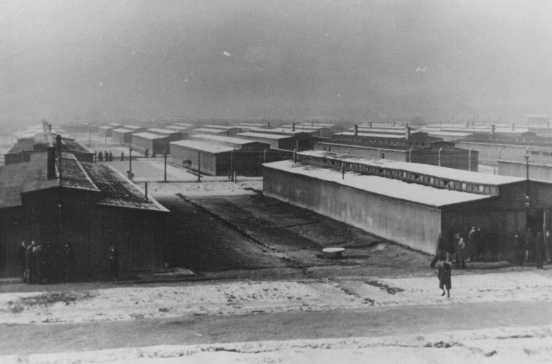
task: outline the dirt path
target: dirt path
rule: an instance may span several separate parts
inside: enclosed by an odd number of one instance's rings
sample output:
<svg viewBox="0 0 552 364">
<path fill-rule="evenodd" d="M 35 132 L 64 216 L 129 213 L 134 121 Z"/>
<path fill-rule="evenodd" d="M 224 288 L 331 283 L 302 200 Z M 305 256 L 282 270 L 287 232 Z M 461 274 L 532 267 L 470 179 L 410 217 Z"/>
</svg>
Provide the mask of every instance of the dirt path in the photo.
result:
<svg viewBox="0 0 552 364">
<path fill-rule="evenodd" d="M 0 325 L 0 354 L 76 351 L 126 347 L 181 344 L 226 343 L 248 341 L 360 337 L 371 337 L 408 334 L 421 336 L 441 331 L 552 325 L 552 305 L 545 303 L 504 302 L 500 303 L 476 303 L 440 306 L 417 306 L 367 310 L 343 310 L 319 312 L 298 312 L 267 314 L 255 314 L 224 317 L 210 316 L 201 316 L 182 318 L 77 324 L 26 325 Z"/>
</svg>

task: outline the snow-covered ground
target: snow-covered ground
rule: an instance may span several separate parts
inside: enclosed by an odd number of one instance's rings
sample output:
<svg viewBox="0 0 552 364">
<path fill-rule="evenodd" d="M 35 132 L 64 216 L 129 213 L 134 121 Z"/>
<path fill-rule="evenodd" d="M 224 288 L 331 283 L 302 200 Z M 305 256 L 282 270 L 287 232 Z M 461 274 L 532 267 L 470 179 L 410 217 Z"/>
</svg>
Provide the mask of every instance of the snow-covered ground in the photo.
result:
<svg viewBox="0 0 552 364">
<path fill-rule="evenodd" d="M 177 193 L 192 197 L 205 196 L 219 196 L 242 195 L 254 194 L 255 192 L 251 189 L 262 190 L 262 178 L 249 178 L 233 183 L 228 181 L 211 181 L 209 180 L 198 183 L 155 183 L 151 185 L 150 191 L 155 195 L 173 195 Z"/>
<path fill-rule="evenodd" d="M 0 362 L 8 364 L 15 363 L 91 363 L 150 363 L 161 364 L 184 363 L 321 363 L 465 363 L 550 363 L 552 359 L 552 327 L 526 327 L 524 328 L 492 329 L 433 333 L 428 335 L 375 337 L 358 337 L 338 339 L 295 340 L 283 341 L 262 341 L 235 343 L 195 345 L 170 345 L 77 352 L 2 356 Z"/>
<path fill-rule="evenodd" d="M 17 292 L 0 294 L 0 323 L 39 323 L 109 321 L 175 317 L 190 315 L 229 315 L 265 312 L 323 311 L 337 309 L 370 309 L 374 307 L 389 307 L 415 305 L 435 305 L 482 302 L 552 302 L 552 278 L 546 274 L 526 271 L 484 274 L 470 274 L 454 276 L 451 299 L 440 297 L 436 277 L 421 277 L 382 279 L 354 279 L 287 281 L 254 281 L 195 283 L 185 283 L 162 286 L 137 286 L 106 288 L 71 292 Z"/>
</svg>

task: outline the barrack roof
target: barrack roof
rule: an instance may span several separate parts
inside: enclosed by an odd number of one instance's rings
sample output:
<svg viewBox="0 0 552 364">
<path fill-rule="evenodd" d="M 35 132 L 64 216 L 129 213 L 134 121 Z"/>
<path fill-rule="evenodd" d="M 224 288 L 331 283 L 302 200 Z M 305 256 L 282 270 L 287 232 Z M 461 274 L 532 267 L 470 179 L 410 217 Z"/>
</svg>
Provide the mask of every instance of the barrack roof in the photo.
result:
<svg viewBox="0 0 552 364">
<path fill-rule="evenodd" d="M 250 139 L 235 137 L 225 136 L 214 134 L 195 134 L 191 137 L 195 139 L 200 139 L 211 140 L 219 142 L 228 144 L 237 145 L 239 146 L 248 144 L 255 143 L 255 141 Z"/>
<path fill-rule="evenodd" d="M 362 164 L 364 165 L 406 171 L 440 178 L 465 182 L 496 186 L 524 181 L 525 179 L 517 177 L 504 176 L 488 174 L 477 172 L 451 168 L 425 164 L 408 162 L 395 161 L 387 159 L 369 159 L 339 155 L 325 151 L 304 151 L 297 154 L 302 155 L 332 159 Z"/>
<path fill-rule="evenodd" d="M 215 154 L 217 153 L 228 152 L 234 150 L 234 148 L 224 144 L 207 140 L 203 140 L 185 139 L 186 140 L 174 141 L 169 144 L 179 146 L 186 148 Z"/>
<path fill-rule="evenodd" d="M 434 207 L 442 207 L 462 203 L 482 200 L 491 198 L 491 196 L 478 194 L 440 189 L 428 186 L 378 176 L 368 175 L 362 175 L 352 172 L 346 172 L 344 178 L 342 178 L 342 172 L 328 168 L 322 168 L 293 162 L 288 160 L 262 164 L 265 167 L 334 183 L 379 195 Z"/>
<path fill-rule="evenodd" d="M 278 140 L 289 138 L 291 137 L 290 135 L 280 134 L 276 134 L 257 132 L 243 132 L 245 133 L 241 133 L 237 134 L 238 136 L 250 138 L 254 139 L 255 138 L 265 139 Z"/>
<path fill-rule="evenodd" d="M 134 136 L 132 137 L 137 137 L 145 139 L 154 140 L 161 139 L 165 139 L 169 136 L 168 135 L 154 134 L 156 133 L 146 132 L 141 132 L 132 134 Z"/>
</svg>

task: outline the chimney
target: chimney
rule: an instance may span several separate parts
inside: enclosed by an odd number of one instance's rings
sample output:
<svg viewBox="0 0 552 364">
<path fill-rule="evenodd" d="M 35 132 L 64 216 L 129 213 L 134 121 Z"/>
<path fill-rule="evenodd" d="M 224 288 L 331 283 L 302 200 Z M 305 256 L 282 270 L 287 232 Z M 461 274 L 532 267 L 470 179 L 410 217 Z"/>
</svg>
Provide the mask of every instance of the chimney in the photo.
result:
<svg viewBox="0 0 552 364">
<path fill-rule="evenodd" d="M 295 122 L 296 121 L 292 122 L 292 131 L 293 131 L 297 130 L 295 128 Z"/>
<path fill-rule="evenodd" d="M 496 131 L 496 126 L 497 125 L 493 124 L 491 126 L 491 134 L 494 139 Z"/>
<path fill-rule="evenodd" d="M 60 182 L 61 184 L 62 174 L 62 139 L 60 135 L 57 135 L 56 138 L 56 142 L 55 146 L 58 162 L 58 169 Z"/>
<path fill-rule="evenodd" d="M 49 147 L 47 151 L 47 179 L 55 179 L 56 177 L 55 168 L 56 158 L 55 151 L 55 147 Z"/>
<path fill-rule="evenodd" d="M 409 140 L 411 136 L 411 129 L 408 124 L 407 124 L 405 128 L 405 134 L 406 140 Z"/>
<path fill-rule="evenodd" d="M 354 136 L 358 136 L 358 126 L 356 123 L 354 126 Z"/>
</svg>

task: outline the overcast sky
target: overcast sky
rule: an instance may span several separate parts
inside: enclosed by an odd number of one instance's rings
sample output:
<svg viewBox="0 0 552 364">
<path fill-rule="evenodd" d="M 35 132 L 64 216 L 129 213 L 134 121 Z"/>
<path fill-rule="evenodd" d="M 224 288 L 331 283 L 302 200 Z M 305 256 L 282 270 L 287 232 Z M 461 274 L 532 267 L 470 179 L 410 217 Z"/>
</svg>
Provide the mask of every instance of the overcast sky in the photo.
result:
<svg viewBox="0 0 552 364">
<path fill-rule="evenodd" d="M 162 117 L 297 118 L 323 117 L 345 119 L 363 119 L 422 116 L 430 120 L 464 119 L 473 117 L 510 120 L 532 113 L 552 113 L 552 1 L 417 0 L 173 0 L 65 0 L 2 0 L 0 4 L 0 123 L 38 121 L 45 117 L 55 122 L 75 120 L 111 120 L 123 118 L 149 119 Z"/>
</svg>

